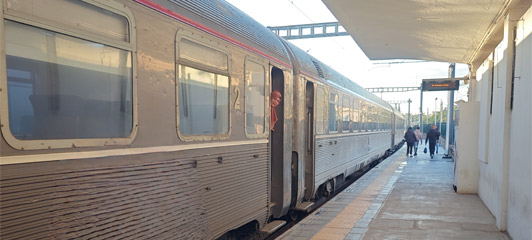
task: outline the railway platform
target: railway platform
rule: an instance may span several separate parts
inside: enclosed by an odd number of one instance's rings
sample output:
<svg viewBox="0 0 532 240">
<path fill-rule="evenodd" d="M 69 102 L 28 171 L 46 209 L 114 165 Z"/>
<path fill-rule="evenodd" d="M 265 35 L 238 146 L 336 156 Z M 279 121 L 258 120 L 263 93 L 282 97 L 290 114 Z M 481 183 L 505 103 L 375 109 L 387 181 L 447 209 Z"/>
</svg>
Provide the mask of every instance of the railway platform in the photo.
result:
<svg viewBox="0 0 532 240">
<path fill-rule="evenodd" d="M 498 231 L 495 224 L 495 219 L 477 195 L 463 195 L 455 193 L 453 189 L 454 163 L 451 159 L 442 158 L 442 154 L 436 154 L 434 159 L 420 151 L 417 156 L 411 157 L 405 156 L 406 146 L 386 159 L 328 202 L 276 239 L 283 240 L 301 240 L 306 239 L 325 240 L 386 239 L 510 239 L 506 233 Z M 444 152 L 441 147 L 439 153 Z"/>
</svg>

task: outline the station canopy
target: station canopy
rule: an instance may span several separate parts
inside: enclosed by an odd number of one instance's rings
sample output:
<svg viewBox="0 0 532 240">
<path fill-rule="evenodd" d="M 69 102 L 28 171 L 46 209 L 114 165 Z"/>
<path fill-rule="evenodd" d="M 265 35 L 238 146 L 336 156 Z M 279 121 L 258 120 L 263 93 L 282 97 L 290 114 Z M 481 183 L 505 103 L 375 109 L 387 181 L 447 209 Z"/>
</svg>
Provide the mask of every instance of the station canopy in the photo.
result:
<svg viewBox="0 0 532 240">
<path fill-rule="evenodd" d="M 507 13 L 511 13 L 509 17 L 522 15 L 530 5 L 531 0 L 322 0 L 360 47 L 371 60 L 404 59 L 414 59 L 472 64 L 476 67 L 484 60 L 503 38 L 504 24 L 504 18 Z"/>
</svg>

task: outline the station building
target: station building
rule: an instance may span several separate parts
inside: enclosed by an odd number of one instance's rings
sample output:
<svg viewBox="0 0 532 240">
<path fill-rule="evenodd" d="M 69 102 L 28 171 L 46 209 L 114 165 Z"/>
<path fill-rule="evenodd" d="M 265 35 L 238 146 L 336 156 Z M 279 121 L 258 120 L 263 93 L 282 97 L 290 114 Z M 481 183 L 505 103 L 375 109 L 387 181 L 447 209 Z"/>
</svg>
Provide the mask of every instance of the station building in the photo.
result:
<svg viewBox="0 0 532 240">
<path fill-rule="evenodd" d="M 455 155 L 458 166 L 462 162 L 471 162 L 460 174 L 467 174 L 467 180 L 457 186 L 459 192 L 478 195 L 496 219 L 497 228 L 501 231 L 506 231 L 514 239 L 532 239 L 532 211 L 532 117 L 532 9 L 530 0 L 492 0 L 469 1 L 465 0 L 433 1 L 424 0 L 392 2 L 354 0 L 356 1 L 324 0 L 324 2 L 371 60 L 398 59 L 418 59 L 469 64 L 469 99 L 468 103 L 460 103 L 458 107 L 467 110 L 460 113 L 462 118 L 467 115 L 472 127 L 458 127 L 456 135 L 469 137 L 457 140 L 457 151 Z"/>
</svg>

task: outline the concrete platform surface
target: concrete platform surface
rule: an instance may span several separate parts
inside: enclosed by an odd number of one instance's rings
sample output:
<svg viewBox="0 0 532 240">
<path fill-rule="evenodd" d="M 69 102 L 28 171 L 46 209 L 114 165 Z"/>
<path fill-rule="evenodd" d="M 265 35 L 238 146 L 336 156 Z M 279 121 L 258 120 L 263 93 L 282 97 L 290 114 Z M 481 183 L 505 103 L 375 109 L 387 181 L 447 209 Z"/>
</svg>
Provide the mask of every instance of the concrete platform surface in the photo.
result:
<svg viewBox="0 0 532 240">
<path fill-rule="evenodd" d="M 450 159 L 444 159 L 441 154 L 436 154 L 434 159 L 430 159 L 429 155 L 421 153 L 413 157 L 404 156 L 406 147 L 403 148 L 371 170 L 340 194 L 278 238 L 284 240 L 323 239 L 331 240 L 338 239 L 354 240 L 363 239 L 464 239 L 510 239 L 506 233 L 498 231 L 495 225 L 495 219 L 477 195 L 464 195 L 456 194 L 453 189 L 454 162 Z M 439 152 L 444 152 L 440 147 Z"/>
</svg>

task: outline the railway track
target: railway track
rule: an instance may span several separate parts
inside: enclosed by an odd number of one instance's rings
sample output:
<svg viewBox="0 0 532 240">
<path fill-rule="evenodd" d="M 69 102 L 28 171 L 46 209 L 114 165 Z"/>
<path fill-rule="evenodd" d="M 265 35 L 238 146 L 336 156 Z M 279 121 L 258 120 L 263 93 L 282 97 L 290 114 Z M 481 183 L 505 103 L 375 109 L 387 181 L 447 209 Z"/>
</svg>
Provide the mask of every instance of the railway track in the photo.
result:
<svg viewBox="0 0 532 240">
<path fill-rule="evenodd" d="M 258 226 L 252 225 L 248 225 L 232 231 L 217 239 L 218 240 L 239 240 L 243 239 L 250 240 L 273 240 L 280 236 L 308 216 L 312 215 L 324 205 L 324 204 L 333 199 L 370 170 L 381 163 L 381 162 L 401 148 L 404 144 L 399 144 L 394 151 L 381 158 L 374 161 L 366 167 L 355 173 L 347 177 L 343 184 L 330 195 L 327 197 L 323 197 L 315 202 L 311 210 L 307 213 L 301 212 L 297 212 L 297 216 L 289 214 L 284 218 L 282 220 L 288 221 L 285 225 L 275 232 L 267 236 L 261 235 L 258 230 Z"/>
</svg>

